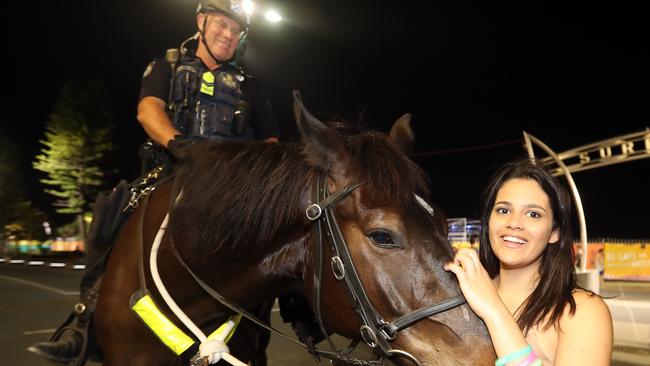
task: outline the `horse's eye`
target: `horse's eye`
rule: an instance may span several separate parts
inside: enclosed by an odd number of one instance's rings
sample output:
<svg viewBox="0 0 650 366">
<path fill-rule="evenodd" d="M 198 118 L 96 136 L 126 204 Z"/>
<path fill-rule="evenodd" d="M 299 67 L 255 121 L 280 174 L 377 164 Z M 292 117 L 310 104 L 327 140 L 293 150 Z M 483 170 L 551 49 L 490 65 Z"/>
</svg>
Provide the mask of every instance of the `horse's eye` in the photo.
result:
<svg viewBox="0 0 650 366">
<path fill-rule="evenodd" d="M 384 230 L 373 230 L 367 234 L 367 235 L 373 243 L 375 245 L 382 248 L 402 248 L 402 245 L 394 241 L 393 238 L 389 232 Z"/>
</svg>

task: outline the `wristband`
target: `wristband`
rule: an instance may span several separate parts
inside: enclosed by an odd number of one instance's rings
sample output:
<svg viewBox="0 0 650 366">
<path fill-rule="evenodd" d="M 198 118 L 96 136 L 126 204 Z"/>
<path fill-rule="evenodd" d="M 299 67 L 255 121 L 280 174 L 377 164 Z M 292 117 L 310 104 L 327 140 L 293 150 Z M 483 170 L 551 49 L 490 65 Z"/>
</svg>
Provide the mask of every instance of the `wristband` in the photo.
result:
<svg viewBox="0 0 650 366">
<path fill-rule="evenodd" d="M 533 351 L 528 355 L 529 356 L 520 363 L 516 366 L 532 366 L 538 359 L 536 353 Z"/>
<path fill-rule="evenodd" d="M 532 352 L 532 346 L 528 345 L 525 347 L 500 358 L 495 362 L 495 366 L 504 366 L 508 363 L 523 357 Z"/>
</svg>

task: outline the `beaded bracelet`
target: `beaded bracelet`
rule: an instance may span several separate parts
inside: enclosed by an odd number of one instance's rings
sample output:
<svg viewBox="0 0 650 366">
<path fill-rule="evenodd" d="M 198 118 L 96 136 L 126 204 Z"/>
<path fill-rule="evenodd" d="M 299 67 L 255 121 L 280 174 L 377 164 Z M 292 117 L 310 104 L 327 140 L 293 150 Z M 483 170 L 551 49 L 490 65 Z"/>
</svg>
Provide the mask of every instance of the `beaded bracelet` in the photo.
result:
<svg viewBox="0 0 650 366">
<path fill-rule="evenodd" d="M 495 363 L 495 366 L 504 366 L 508 363 L 512 361 L 516 360 L 525 356 L 532 352 L 533 352 L 531 345 L 527 345 L 527 346 L 523 348 L 498 359 Z"/>
</svg>

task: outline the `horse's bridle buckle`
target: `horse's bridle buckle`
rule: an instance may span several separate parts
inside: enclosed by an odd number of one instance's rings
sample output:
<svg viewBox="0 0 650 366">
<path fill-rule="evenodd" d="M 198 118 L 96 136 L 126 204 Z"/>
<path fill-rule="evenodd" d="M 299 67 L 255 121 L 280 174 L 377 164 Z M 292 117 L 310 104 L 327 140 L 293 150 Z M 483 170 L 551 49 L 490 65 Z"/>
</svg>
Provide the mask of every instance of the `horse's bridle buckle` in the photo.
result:
<svg viewBox="0 0 650 366">
<path fill-rule="evenodd" d="M 388 323 L 384 321 L 383 322 L 379 328 L 379 331 L 384 339 L 388 341 L 392 341 L 396 338 L 397 332 L 392 330 L 389 323 Z"/>
<path fill-rule="evenodd" d="M 315 203 L 307 207 L 307 208 L 305 212 L 307 217 L 310 221 L 314 221 L 318 219 L 322 216 L 322 209 L 320 205 L 316 203 Z"/>
<path fill-rule="evenodd" d="M 369 347 L 374 348 L 378 345 L 378 341 L 377 337 L 375 333 L 370 327 L 366 325 L 362 325 L 360 328 L 360 334 L 363 340 Z"/>
<path fill-rule="evenodd" d="M 332 271 L 333 273 L 335 278 L 340 281 L 344 279 L 346 274 L 345 269 L 345 267 L 340 257 L 338 256 L 333 256 L 331 260 Z"/>
</svg>

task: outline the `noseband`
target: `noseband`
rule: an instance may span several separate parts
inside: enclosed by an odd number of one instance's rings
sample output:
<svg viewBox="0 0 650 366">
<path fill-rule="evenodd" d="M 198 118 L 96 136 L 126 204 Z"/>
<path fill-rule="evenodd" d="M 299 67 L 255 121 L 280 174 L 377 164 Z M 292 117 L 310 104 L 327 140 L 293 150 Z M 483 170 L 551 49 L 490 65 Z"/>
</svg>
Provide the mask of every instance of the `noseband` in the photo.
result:
<svg viewBox="0 0 650 366">
<path fill-rule="evenodd" d="M 317 247 L 314 251 L 314 311 L 323 332 L 331 346 L 334 346 L 324 329 L 320 307 L 324 243 L 329 241 L 331 257 L 331 267 L 335 278 L 344 284 L 344 289 L 353 308 L 360 318 L 361 322 L 360 333 L 364 342 L 370 346 L 378 357 L 406 357 L 418 365 L 421 364 L 415 357 L 404 351 L 392 349 L 390 342 L 395 339 L 398 332 L 430 316 L 452 309 L 467 302 L 461 294 L 433 305 L 427 306 L 402 316 L 388 323 L 375 309 L 369 299 L 352 261 L 347 243 L 333 214 L 332 210 L 334 206 L 361 185 L 361 183 L 346 186 L 330 195 L 327 185 L 327 174 L 323 174 L 314 187 L 312 194 L 312 204 L 306 210 L 306 217 L 314 223 L 314 229 Z"/>
</svg>

